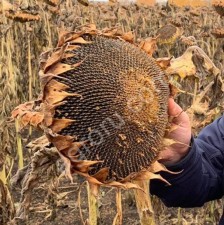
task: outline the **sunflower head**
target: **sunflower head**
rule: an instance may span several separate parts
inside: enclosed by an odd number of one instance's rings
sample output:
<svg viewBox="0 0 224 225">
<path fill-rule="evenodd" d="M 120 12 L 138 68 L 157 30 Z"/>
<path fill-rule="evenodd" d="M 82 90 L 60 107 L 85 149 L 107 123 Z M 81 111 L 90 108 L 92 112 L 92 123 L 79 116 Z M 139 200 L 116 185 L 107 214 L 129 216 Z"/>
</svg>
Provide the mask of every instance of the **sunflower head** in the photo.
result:
<svg viewBox="0 0 224 225">
<path fill-rule="evenodd" d="M 132 43 L 131 34 L 123 34 L 114 29 L 99 31 L 93 26 L 83 28 L 80 32 L 64 32 L 59 39 L 57 47 L 50 51 L 43 53 L 41 57 L 41 69 L 40 73 L 42 88 L 41 99 L 34 108 L 34 103 L 27 103 L 15 110 L 13 116 L 17 117 L 21 115 L 22 120 L 30 121 L 44 131 L 48 139 L 57 149 L 66 166 L 67 174 L 75 173 L 85 176 L 89 182 L 113 186 L 125 187 L 130 180 L 139 179 L 150 179 L 153 172 L 163 168 L 156 162 L 159 152 L 163 146 L 162 144 L 168 122 L 167 105 L 169 94 L 169 85 L 166 75 L 149 55 Z M 153 175 L 154 178 L 161 178 L 157 175 Z"/>
<path fill-rule="evenodd" d="M 216 0 L 212 2 L 212 4 L 217 13 L 222 17 L 224 16 L 224 1 L 222 0 Z"/>
<path fill-rule="evenodd" d="M 158 37 L 158 43 L 161 44 L 173 44 L 183 33 L 183 32 L 182 28 L 178 27 L 175 26 L 171 24 L 167 24 L 159 29 L 156 34 Z"/>
<path fill-rule="evenodd" d="M 224 28 L 215 28 L 217 29 L 213 29 L 211 32 L 212 35 L 216 38 L 224 38 Z"/>
</svg>

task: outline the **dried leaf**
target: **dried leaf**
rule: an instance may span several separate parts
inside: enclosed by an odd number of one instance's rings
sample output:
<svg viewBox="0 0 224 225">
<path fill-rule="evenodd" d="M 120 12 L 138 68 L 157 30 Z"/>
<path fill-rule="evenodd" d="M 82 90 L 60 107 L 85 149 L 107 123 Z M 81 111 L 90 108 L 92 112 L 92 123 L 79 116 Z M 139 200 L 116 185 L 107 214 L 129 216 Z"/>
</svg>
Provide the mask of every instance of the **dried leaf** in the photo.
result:
<svg viewBox="0 0 224 225">
<path fill-rule="evenodd" d="M 196 45 L 197 41 L 194 36 L 190 36 L 186 37 L 185 36 L 181 36 L 180 40 L 182 40 L 180 41 L 188 46 Z"/>
<path fill-rule="evenodd" d="M 216 38 L 224 38 L 224 28 L 215 28 L 217 29 L 213 29 L 211 32 L 212 35 Z"/>
<path fill-rule="evenodd" d="M 54 107 L 57 105 L 55 105 L 53 106 L 48 104 L 46 101 L 44 105 L 43 103 L 43 107 L 44 121 L 44 126 L 49 127 L 53 122 L 53 117 L 55 109 Z"/>
<path fill-rule="evenodd" d="M 59 4 L 60 0 L 44 0 L 45 3 L 50 5 L 53 6 L 57 6 Z"/>
<path fill-rule="evenodd" d="M 113 5 L 117 3 L 117 0 L 109 0 L 110 5 Z"/>
<path fill-rule="evenodd" d="M 53 52 L 50 57 L 46 60 L 45 65 L 43 67 L 43 72 L 46 73 L 48 72 L 46 71 L 48 71 L 50 67 L 59 62 L 60 62 L 63 57 L 65 51 L 68 45 L 66 44 L 64 45 L 59 49 Z"/>
<path fill-rule="evenodd" d="M 22 123 L 22 125 L 20 125 L 21 129 L 24 127 L 25 127 L 29 124 L 32 117 L 33 117 L 33 113 L 32 112 L 28 112 L 26 114 L 25 112 L 22 116 L 22 119 L 20 119 L 20 123 Z"/>
<path fill-rule="evenodd" d="M 64 53 L 62 59 L 68 59 L 69 58 L 74 57 L 74 53 Z M 79 47 L 81 46 L 77 46 L 75 47 Z"/>
<path fill-rule="evenodd" d="M 18 116 L 24 115 L 23 114 L 27 111 L 32 111 L 34 106 L 34 101 L 29 101 L 31 102 L 26 102 L 22 104 L 21 104 L 14 109 L 11 114 L 12 117 L 15 118 Z"/>
<path fill-rule="evenodd" d="M 133 43 L 134 39 L 134 36 L 132 32 L 130 31 L 131 32 L 124 33 L 121 37 L 122 39 L 131 43 Z"/>
<path fill-rule="evenodd" d="M 161 175 L 152 173 L 153 172 L 146 171 L 142 171 L 138 173 L 138 176 L 136 176 L 135 180 L 148 180 L 157 179 L 162 181 L 169 185 L 171 184 L 169 182 L 163 178 L 162 177 Z"/>
<path fill-rule="evenodd" d="M 63 91 L 59 92 L 55 91 L 50 89 L 48 92 L 48 94 L 46 94 L 46 99 L 49 104 L 53 104 L 63 101 L 66 97 L 71 96 L 76 96 L 80 97 L 80 95 L 78 94 L 73 94 L 66 92 Z"/>
<path fill-rule="evenodd" d="M 69 159 L 64 156 L 64 155 L 59 152 L 58 153 L 59 155 L 63 161 L 65 166 L 65 175 L 69 178 L 72 183 L 73 183 L 73 179 L 71 173 L 71 163 Z"/>
<path fill-rule="evenodd" d="M 59 76 L 53 74 L 47 73 L 49 74 L 44 74 L 42 70 L 40 70 L 39 73 L 41 84 L 41 85 L 44 90 L 45 85 L 51 80 L 54 78 L 59 77 Z"/>
<path fill-rule="evenodd" d="M 8 221 L 12 221 L 12 220 L 15 216 L 16 211 L 14 202 L 9 190 L 6 184 L 0 179 L 0 209 L 2 213 L 1 214 L 1 221 L 5 222 L 7 224 L 12 224 L 12 223 Z"/>
<path fill-rule="evenodd" d="M 194 114 L 203 115 L 205 115 L 208 110 L 209 106 L 209 104 L 206 100 L 205 102 L 195 105 L 197 104 L 195 104 L 191 107 L 194 112 Z"/>
<path fill-rule="evenodd" d="M 209 104 L 208 101 L 206 101 L 202 102 L 202 100 L 206 94 L 210 91 L 214 83 L 214 81 L 211 82 L 206 86 L 202 92 L 196 96 L 195 97 L 195 98 L 190 108 L 188 108 L 187 113 L 192 116 L 195 114 L 201 115 L 205 115 L 209 108 Z"/>
<path fill-rule="evenodd" d="M 85 141 L 81 141 L 79 142 L 73 142 L 69 148 L 67 149 L 66 150 L 67 154 L 71 160 L 75 162 L 79 157 L 75 154 L 78 152 L 79 148 L 80 148 L 87 142 Z"/>
<path fill-rule="evenodd" d="M 66 97 L 71 96 L 76 96 L 81 97 L 81 95 L 76 93 L 69 93 L 62 90 L 64 90 L 68 88 L 68 86 L 57 81 L 53 79 L 48 82 L 49 83 L 45 86 L 44 91 L 44 96 L 43 98 L 48 104 L 53 105 L 64 100 Z"/>
<path fill-rule="evenodd" d="M 143 50 L 150 56 L 154 55 L 153 54 L 157 49 L 157 38 L 150 38 L 152 37 L 148 38 L 140 42 L 139 47 L 139 48 Z"/>
<path fill-rule="evenodd" d="M 161 172 L 162 171 L 167 172 L 171 174 L 178 174 L 181 172 L 173 172 L 169 170 L 162 164 L 157 161 L 155 161 L 155 162 L 151 164 L 150 168 L 150 172 L 155 173 Z"/>
<path fill-rule="evenodd" d="M 42 113 L 37 112 L 33 113 L 33 115 L 30 120 L 30 124 L 33 126 L 37 127 L 44 119 L 44 117 L 43 113 Z"/>
<path fill-rule="evenodd" d="M 139 189 L 141 188 L 137 185 L 130 182 L 120 183 L 122 182 L 113 181 L 111 182 L 110 182 L 106 184 L 105 185 L 105 186 L 112 187 L 120 188 L 125 189 Z"/>
<path fill-rule="evenodd" d="M 173 97 L 177 97 L 175 96 L 179 93 L 185 93 L 185 92 L 181 90 L 176 86 L 170 82 L 169 84 L 170 90 L 170 96 Z"/>
<path fill-rule="evenodd" d="M 75 170 L 79 171 L 83 173 L 88 173 L 88 172 L 91 168 L 91 166 L 99 163 L 101 163 L 104 161 L 93 161 L 87 160 L 84 160 L 80 161 L 72 162 L 73 166 L 74 166 Z"/>
<path fill-rule="evenodd" d="M 164 137 L 163 142 L 164 147 L 167 147 L 177 143 L 180 143 L 172 139 L 166 138 L 165 139 Z"/>
<path fill-rule="evenodd" d="M 56 133 L 60 132 L 60 131 L 70 125 L 76 121 L 69 119 L 53 119 L 53 121 L 50 127 L 53 132 Z"/>
<path fill-rule="evenodd" d="M 39 146 L 43 147 L 42 148 L 47 146 L 49 145 L 49 141 L 45 135 L 43 136 L 42 136 L 32 141 L 25 146 L 28 148 L 34 148 L 34 147 L 39 145 Z"/>
<path fill-rule="evenodd" d="M 190 50 L 188 49 L 181 57 L 174 59 L 173 58 L 170 62 L 171 66 L 167 68 L 166 72 L 170 75 L 177 74 L 183 79 L 188 76 L 191 76 L 196 74 L 196 68 L 193 62 L 192 61 L 192 50 Z"/>
<path fill-rule="evenodd" d="M 95 174 L 92 176 L 101 182 L 104 182 L 105 181 L 107 177 L 109 172 L 109 168 L 103 168 L 101 169 Z"/>
<path fill-rule="evenodd" d="M 168 133 L 170 133 L 176 130 L 181 126 L 173 123 L 171 127 L 168 129 Z M 176 117 L 169 117 L 169 121 L 173 122 L 171 121 Z"/>
<path fill-rule="evenodd" d="M 170 62 L 171 62 L 172 57 L 167 57 L 165 58 L 158 58 L 156 59 L 156 63 L 164 70 L 165 70 L 170 66 L 171 66 Z"/>
<path fill-rule="evenodd" d="M 103 183 L 99 181 L 95 178 L 91 176 L 87 173 L 83 173 L 79 171 L 74 170 L 74 172 L 86 178 L 87 181 L 92 184 L 99 185 L 99 186 L 103 185 Z"/>
<path fill-rule="evenodd" d="M 71 136 L 67 136 L 59 135 L 55 136 L 47 135 L 48 140 L 59 150 L 57 151 L 61 151 L 67 149 L 72 145 L 74 139 L 75 138 Z"/>
<path fill-rule="evenodd" d="M 79 3 L 85 6 L 89 6 L 89 1 L 87 0 L 77 0 Z"/>
<path fill-rule="evenodd" d="M 72 65 L 70 65 L 62 63 L 60 63 L 60 62 L 56 64 L 48 70 L 48 73 L 57 75 L 67 72 L 67 71 L 72 70 L 79 66 L 82 62 L 79 62 Z"/>
<path fill-rule="evenodd" d="M 99 194 L 100 185 L 91 183 L 89 183 L 89 186 L 91 194 L 94 194 L 92 195 L 96 197 L 94 198 L 97 198 Z"/>
<path fill-rule="evenodd" d="M 11 115 L 12 115 L 13 118 L 18 118 L 20 123 L 20 129 L 22 129 L 29 124 L 36 127 L 42 122 L 44 118 L 44 114 L 42 112 L 38 112 L 34 110 L 35 102 L 33 101 L 29 102 L 27 102 L 23 104 L 20 105 L 13 110 Z"/>
<path fill-rule="evenodd" d="M 6 0 L 2 0 L 0 6 L 0 13 L 3 13 L 1 12 L 6 11 L 13 10 L 13 5 L 7 1 Z"/>
<path fill-rule="evenodd" d="M 188 76 L 195 76 L 197 71 L 197 69 L 193 59 L 194 56 L 197 55 L 203 59 L 203 68 L 207 70 L 208 71 L 212 71 L 214 75 L 216 75 L 220 73 L 220 71 L 209 58 L 204 51 L 200 48 L 196 46 L 192 46 L 188 48 L 183 55 L 178 58 L 174 59 L 171 60 L 171 66 L 167 68 L 166 72 L 170 75 L 177 74 L 183 79 Z"/>
<path fill-rule="evenodd" d="M 62 47 L 65 43 L 65 41 L 68 35 L 70 35 L 70 32 L 69 32 L 65 30 L 60 30 L 58 36 L 59 36 L 58 40 L 57 47 Z"/>
<path fill-rule="evenodd" d="M 88 44 L 93 43 L 91 41 L 87 41 L 85 40 L 81 37 L 77 37 L 76 39 L 71 40 L 71 44 Z"/>
<path fill-rule="evenodd" d="M 50 83 L 49 81 L 45 87 L 47 91 L 49 89 L 54 89 L 56 91 L 61 91 L 65 90 L 69 88 L 69 86 L 57 81 L 53 79 L 51 81 L 50 79 Z M 45 97 L 42 98 L 45 99 Z M 45 90 L 44 91 L 45 93 Z"/>
<path fill-rule="evenodd" d="M 96 33 L 97 29 L 95 24 L 93 23 L 89 23 L 91 24 L 84 25 L 82 28 L 84 29 L 82 30 L 86 32 L 84 33 L 91 33 L 91 35 L 94 30 L 94 35 Z"/>
<path fill-rule="evenodd" d="M 66 49 L 66 53 L 68 51 L 69 52 L 77 49 L 81 47 L 77 45 L 73 45 L 69 44 Z"/>
</svg>

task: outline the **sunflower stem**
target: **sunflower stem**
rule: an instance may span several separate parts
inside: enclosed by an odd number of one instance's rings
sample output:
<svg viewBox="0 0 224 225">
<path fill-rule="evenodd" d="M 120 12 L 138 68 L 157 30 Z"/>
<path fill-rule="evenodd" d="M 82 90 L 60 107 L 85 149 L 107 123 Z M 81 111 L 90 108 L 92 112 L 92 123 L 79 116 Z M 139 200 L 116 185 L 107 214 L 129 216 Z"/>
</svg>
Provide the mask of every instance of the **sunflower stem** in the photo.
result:
<svg viewBox="0 0 224 225">
<path fill-rule="evenodd" d="M 2 184 L 6 184 L 6 177 L 5 164 L 3 164 L 2 168 L 0 170 L 0 180 L 4 183 Z"/>
<path fill-rule="evenodd" d="M 24 167 L 23 158 L 23 154 L 22 141 L 21 136 L 19 132 L 19 121 L 17 119 L 15 120 L 16 134 L 17 148 L 18 160 L 18 165 L 19 169 L 22 169 Z"/>
<path fill-rule="evenodd" d="M 122 189 L 118 188 L 116 194 L 116 199 L 117 213 L 113 221 L 113 225 L 122 225 L 122 201 L 121 194 L 121 190 Z"/>
<path fill-rule="evenodd" d="M 91 225 L 97 225 L 98 223 L 99 213 L 98 204 L 98 200 L 99 186 L 91 183 L 87 182 L 87 189 L 88 199 L 89 213 L 89 217 L 88 224 Z"/>
<path fill-rule="evenodd" d="M 142 181 L 134 181 L 134 183 L 139 185 L 139 187 L 143 190 L 138 189 L 134 190 L 135 197 L 136 201 L 136 204 L 140 220 L 141 225 L 155 225 L 154 212 L 152 207 L 151 198 L 149 191 L 150 180 L 144 180 Z"/>
</svg>

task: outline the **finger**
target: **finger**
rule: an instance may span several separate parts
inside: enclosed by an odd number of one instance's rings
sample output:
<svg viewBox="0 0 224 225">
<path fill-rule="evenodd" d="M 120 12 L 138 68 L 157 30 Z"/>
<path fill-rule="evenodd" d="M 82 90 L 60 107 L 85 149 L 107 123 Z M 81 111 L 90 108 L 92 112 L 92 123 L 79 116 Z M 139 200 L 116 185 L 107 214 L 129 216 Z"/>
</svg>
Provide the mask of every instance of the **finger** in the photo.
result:
<svg viewBox="0 0 224 225">
<path fill-rule="evenodd" d="M 174 117 L 179 115 L 183 111 L 181 107 L 175 102 L 173 98 L 169 98 L 168 105 L 168 112 L 169 116 L 170 116 Z"/>
<path fill-rule="evenodd" d="M 168 113 L 171 118 L 172 118 L 172 122 L 176 124 L 181 126 L 185 126 L 190 124 L 190 121 L 188 116 L 186 112 L 184 112 L 182 108 L 173 100 L 175 99 L 170 98 L 168 104 Z"/>
<path fill-rule="evenodd" d="M 166 161 L 168 161 L 173 158 L 173 152 L 170 150 L 166 148 L 164 150 L 160 151 L 158 158 L 158 160 L 162 163 Z"/>
</svg>

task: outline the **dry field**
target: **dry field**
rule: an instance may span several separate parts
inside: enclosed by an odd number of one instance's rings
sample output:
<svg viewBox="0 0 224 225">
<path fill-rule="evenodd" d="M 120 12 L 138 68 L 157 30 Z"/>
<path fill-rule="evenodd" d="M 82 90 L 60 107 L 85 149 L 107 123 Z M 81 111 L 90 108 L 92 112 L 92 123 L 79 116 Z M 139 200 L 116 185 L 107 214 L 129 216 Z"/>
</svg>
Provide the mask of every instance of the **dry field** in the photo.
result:
<svg viewBox="0 0 224 225">
<path fill-rule="evenodd" d="M 156 59 L 163 58 L 161 62 L 165 64 L 171 59 L 171 68 L 164 67 L 169 75 L 170 82 L 179 90 L 175 100 L 190 114 L 193 131 L 195 135 L 205 126 L 221 115 L 223 111 L 224 91 L 224 19 L 212 8 L 201 7 L 193 9 L 189 7 L 181 8 L 170 6 L 143 7 L 135 4 L 131 5 L 123 5 L 112 2 L 108 4 L 90 4 L 86 6 L 86 0 L 70 0 L 64 1 L 58 6 L 54 6 L 56 0 L 36 1 L 21 1 L 23 3 L 19 10 L 18 5 L 8 11 L 0 7 L 0 139 L 0 224 L 13 224 L 12 220 L 17 224 L 82 224 L 81 214 L 84 221 L 88 216 L 88 211 L 85 188 L 79 185 L 83 180 L 75 176 L 73 185 L 62 174 L 64 168 L 63 164 L 55 152 L 43 152 L 40 145 L 33 148 L 25 147 L 32 139 L 41 135 L 32 128 L 20 131 L 20 124 L 11 119 L 11 112 L 17 105 L 37 97 L 40 90 L 38 73 L 39 69 L 39 57 L 41 53 L 54 47 L 58 39 L 58 33 L 62 30 L 75 30 L 86 24 L 93 23 L 100 29 L 115 27 L 123 32 L 133 32 L 135 43 L 149 44 L 151 50 L 152 44 L 156 42 L 158 47 L 149 53 Z M 222 211 L 222 200 L 210 202 L 201 208 L 192 209 L 166 208 L 157 198 L 153 197 L 153 202 L 157 223 L 161 225 L 166 224 L 192 225 L 217 224 Z M 103 188 L 101 192 L 100 208 L 101 214 L 101 224 L 110 225 L 116 213 L 115 190 Z M 132 192 L 128 191 L 122 195 L 123 207 L 123 225 L 140 224 Z M 178 29 L 178 35 L 171 34 L 171 38 L 164 43 L 158 33 L 159 28 L 168 24 L 175 25 Z M 22 17 L 17 13 L 20 9 L 27 14 Z M 28 18 L 34 21 L 24 22 L 16 20 L 25 20 Z M 81 203 L 81 210 L 78 208 Z"/>
</svg>

